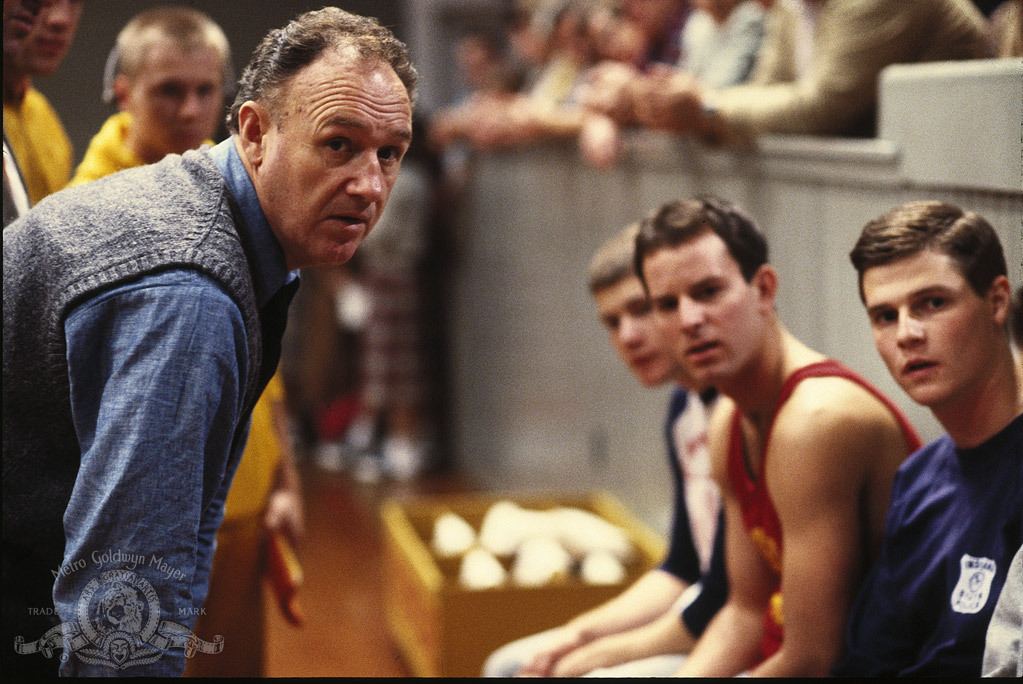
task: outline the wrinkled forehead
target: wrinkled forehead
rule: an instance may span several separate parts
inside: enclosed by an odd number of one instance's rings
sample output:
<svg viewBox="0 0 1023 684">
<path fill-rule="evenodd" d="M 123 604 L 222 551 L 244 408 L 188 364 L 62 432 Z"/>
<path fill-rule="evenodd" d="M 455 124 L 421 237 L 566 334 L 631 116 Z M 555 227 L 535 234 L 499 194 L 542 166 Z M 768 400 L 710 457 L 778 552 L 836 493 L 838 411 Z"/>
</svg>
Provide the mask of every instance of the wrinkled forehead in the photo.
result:
<svg viewBox="0 0 1023 684">
<path fill-rule="evenodd" d="M 411 104 L 407 89 L 391 65 L 380 57 L 363 55 L 353 47 L 348 46 L 326 50 L 283 82 L 275 94 L 277 98 L 294 100 L 296 104 L 314 98 L 337 94 L 393 108 L 411 119 Z"/>
</svg>

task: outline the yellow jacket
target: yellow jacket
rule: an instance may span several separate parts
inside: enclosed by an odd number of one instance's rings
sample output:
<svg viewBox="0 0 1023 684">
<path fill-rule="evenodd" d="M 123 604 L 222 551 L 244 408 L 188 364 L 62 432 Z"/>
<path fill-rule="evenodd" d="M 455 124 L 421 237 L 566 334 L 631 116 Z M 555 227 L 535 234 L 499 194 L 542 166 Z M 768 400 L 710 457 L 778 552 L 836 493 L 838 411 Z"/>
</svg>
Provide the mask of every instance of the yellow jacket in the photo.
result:
<svg viewBox="0 0 1023 684">
<path fill-rule="evenodd" d="M 72 168 L 72 144 L 56 113 L 45 96 L 33 87 L 29 87 L 21 103 L 3 103 L 3 126 L 12 151 L 19 165 L 27 193 L 33 205 L 48 195 L 66 187 Z"/>
<path fill-rule="evenodd" d="M 131 115 L 126 112 L 120 112 L 108 118 L 99 131 L 92 139 L 69 185 L 73 187 L 123 170 L 144 164 L 126 144 L 127 133 L 131 122 Z"/>
</svg>

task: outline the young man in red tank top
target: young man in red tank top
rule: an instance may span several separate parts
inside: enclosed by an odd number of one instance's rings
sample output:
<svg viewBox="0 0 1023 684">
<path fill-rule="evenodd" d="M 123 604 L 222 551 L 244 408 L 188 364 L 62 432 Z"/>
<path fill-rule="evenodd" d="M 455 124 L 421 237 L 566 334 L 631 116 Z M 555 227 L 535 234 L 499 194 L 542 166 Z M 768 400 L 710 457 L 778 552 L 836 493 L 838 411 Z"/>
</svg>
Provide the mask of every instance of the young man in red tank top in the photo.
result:
<svg viewBox="0 0 1023 684">
<path fill-rule="evenodd" d="M 663 330 L 672 339 L 680 361 L 695 379 L 718 388 L 725 398 L 711 423 L 711 459 L 723 493 L 726 518 L 726 558 L 730 587 L 729 600 L 711 623 L 678 674 L 726 677 L 746 672 L 756 676 L 825 676 L 841 653 L 847 613 L 866 569 L 879 550 L 893 475 L 904 459 L 921 444 L 918 436 L 897 407 L 852 371 L 801 343 L 778 320 L 774 306 L 779 276 L 767 262 L 767 244 L 751 218 L 735 205 L 710 197 L 672 201 L 644 220 L 637 241 L 636 262 Z"/>
</svg>

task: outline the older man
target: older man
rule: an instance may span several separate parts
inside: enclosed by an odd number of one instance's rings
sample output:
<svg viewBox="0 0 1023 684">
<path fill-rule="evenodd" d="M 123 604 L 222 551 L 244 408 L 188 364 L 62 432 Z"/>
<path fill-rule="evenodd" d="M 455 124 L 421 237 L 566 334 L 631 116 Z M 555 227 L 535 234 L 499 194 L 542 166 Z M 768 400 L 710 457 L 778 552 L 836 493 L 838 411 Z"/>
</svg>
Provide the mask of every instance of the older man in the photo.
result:
<svg viewBox="0 0 1023 684">
<path fill-rule="evenodd" d="M 189 641 L 190 630 L 206 596 L 213 538 L 222 516 L 224 498 L 242 450 L 253 404 L 276 367 L 287 308 L 298 282 L 295 268 L 347 261 L 382 213 L 409 143 L 416 74 L 405 47 L 375 21 L 329 8 L 301 15 L 263 40 L 245 71 L 227 122 L 233 136 L 219 145 L 113 175 L 60 193 L 11 225 L 4 235 L 4 362 L 3 447 L 5 644 L 17 643 L 18 656 L 6 651 L 4 660 L 54 670 L 52 645 L 63 640 L 62 674 L 181 674 L 186 649 L 218 650 L 224 644 Z M 38 627 L 7 641 L 8 618 L 18 628 Z"/>
</svg>

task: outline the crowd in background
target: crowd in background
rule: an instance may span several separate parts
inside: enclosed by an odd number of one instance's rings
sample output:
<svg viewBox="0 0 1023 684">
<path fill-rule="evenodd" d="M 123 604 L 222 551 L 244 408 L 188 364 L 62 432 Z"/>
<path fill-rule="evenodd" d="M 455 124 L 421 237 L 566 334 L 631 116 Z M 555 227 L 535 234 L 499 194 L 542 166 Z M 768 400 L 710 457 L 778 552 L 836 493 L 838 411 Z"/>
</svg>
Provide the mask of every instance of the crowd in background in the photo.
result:
<svg viewBox="0 0 1023 684">
<path fill-rule="evenodd" d="M 734 142 L 747 141 L 757 133 L 772 132 L 872 136 L 877 75 L 889 63 L 1023 55 L 1020 2 L 885 3 L 868 1 L 828 3 L 807 0 L 526 0 L 517 3 L 503 33 L 481 30 L 460 39 L 456 62 L 469 91 L 463 100 L 432 117 L 430 143 L 440 151 L 460 144 L 478 150 L 513 147 L 541 140 L 560 139 L 577 142 L 582 159 L 601 169 L 613 165 L 620 155 L 622 127 L 657 129 Z M 721 126 L 707 114 L 718 114 Z M 451 154 L 456 170 L 459 154 Z"/>
</svg>

